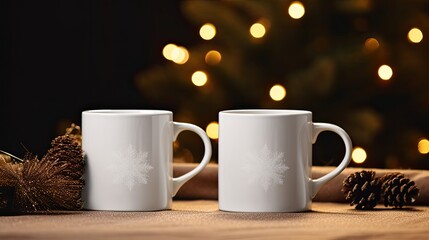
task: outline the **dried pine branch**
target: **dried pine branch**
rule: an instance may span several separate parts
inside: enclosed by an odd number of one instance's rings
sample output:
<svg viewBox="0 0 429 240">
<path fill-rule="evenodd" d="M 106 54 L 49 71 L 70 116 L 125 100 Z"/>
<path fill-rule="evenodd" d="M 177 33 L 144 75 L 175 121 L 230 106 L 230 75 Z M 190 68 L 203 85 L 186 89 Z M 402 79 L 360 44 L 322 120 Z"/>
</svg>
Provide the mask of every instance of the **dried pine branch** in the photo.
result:
<svg viewBox="0 0 429 240">
<path fill-rule="evenodd" d="M 21 210 L 29 212 L 34 211 L 64 209 L 81 209 L 83 203 L 81 197 L 81 192 L 83 184 L 83 181 L 79 180 L 74 180 L 60 173 L 64 170 L 64 167 L 58 167 L 47 161 L 39 160 L 35 158 L 32 159 L 27 159 L 23 164 L 22 172 L 20 173 L 17 188 L 17 193 L 20 200 L 18 203 Z"/>
<path fill-rule="evenodd" d="M 74 124 L 68 128 L 65 135 L 58 137 L 52 141 L 51 147 L 41 160 L 37 156 L 33 156 L 30 152 L 26 153 L 23 159 L 15 158 L 21 162 L 15 163 L 12 161 L 15 157 L 9 154 L 4 155 L 0 154 L 0 186 L 13 186 L 16 190 L 16 199 L 17 206 L 20 211 L 27 212 L 53 210 L 78 210 L 83 207 L 82 194 L 84 183 L 83 177 L 84 163 L 81 141 L 80 127 Z"/>
</svg>

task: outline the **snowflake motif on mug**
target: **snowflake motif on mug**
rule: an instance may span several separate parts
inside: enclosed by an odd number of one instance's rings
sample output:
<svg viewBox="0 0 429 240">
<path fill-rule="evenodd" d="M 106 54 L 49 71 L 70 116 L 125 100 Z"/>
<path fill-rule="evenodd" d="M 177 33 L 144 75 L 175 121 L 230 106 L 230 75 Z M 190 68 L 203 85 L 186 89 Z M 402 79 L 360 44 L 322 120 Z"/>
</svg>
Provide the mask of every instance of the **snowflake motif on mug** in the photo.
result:
<svg viewBox="0 0 429 240">
<path fill-rule="evenodd" d="M 147 184 L 148 180 L 149 180 L 148 175 L 153 168 L 150 164 L 149 152 L 137 151 L 131 144 L 123 151 L 118 151 L 113 154 L 113 163 L 108 166 L 108 168 L 113 174 L 113 184 L 122 184 L 126 186 L 131 191 L 133 187 L 137 184 Z"/>
<path fill-rule="evenodd" d="M 249 178 L 249 183 L 256 183 L 262 186 L 266 193 L 271 185 L 276 184 L 284 184 L 284 173 L 290 168 L 285 164 L 286 160 L 284 157 L 284 153 L 282 152 L 271 151 L 265 143 L 263 148 L 259 152 L 248 154 L 248 158 L 243 168 Z"/>
</svg>

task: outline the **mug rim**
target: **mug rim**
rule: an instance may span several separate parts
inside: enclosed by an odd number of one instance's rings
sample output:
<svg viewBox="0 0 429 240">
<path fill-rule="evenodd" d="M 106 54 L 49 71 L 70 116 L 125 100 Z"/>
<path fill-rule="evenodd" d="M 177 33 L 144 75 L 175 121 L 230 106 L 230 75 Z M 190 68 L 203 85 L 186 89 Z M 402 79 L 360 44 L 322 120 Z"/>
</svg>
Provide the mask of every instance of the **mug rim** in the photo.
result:
<svg viewBox="0 0 429 240">
<path fill-rule="evenodd" d="M 82 111 L 82 114 L 87 115 L 108 116 L 144 116 L 165 115 L 172 115 L 172 112 L 167 110 L 142 109 L 95 109 L 91 110 L 88 110 Z"/>
<path fill-rule="evenodd" d="M 283 116 L 302 115 L 310 115 L 313 113 L 310 111 L 305 110 L 285 109 L 236 109 L 234 110 L 226 110 L 220 111 L 221 116 L 222 115 L 245 116 Z"/>
</svg>

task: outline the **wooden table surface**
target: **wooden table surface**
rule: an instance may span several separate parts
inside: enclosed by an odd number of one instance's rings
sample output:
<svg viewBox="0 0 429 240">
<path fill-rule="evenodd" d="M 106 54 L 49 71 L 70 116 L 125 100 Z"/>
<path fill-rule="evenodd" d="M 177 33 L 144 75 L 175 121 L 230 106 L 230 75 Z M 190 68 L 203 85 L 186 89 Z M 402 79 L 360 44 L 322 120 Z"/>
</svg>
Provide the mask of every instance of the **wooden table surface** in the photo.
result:
<svg viewBox="0 0 429 240">
<path fill-rule="evenodd" d="M 232 213 L 219 211 L 217 201 L 200 200 L 198 201 L 174 201 L 172 210 L 153 212 L 118 212 L 96 211 L 58 212 L 47 214 L 11 216 L 0 216 L 0 239 L 147 239 L 429 239 L 429 206 L 416 206 L 412 208 L 400 209 L 388 209 L 383 207 L 370 211 L 359 211 L 355 210 L 347 204 L 313 202 L 312 211 L 301 213 Z"/>
</svg>

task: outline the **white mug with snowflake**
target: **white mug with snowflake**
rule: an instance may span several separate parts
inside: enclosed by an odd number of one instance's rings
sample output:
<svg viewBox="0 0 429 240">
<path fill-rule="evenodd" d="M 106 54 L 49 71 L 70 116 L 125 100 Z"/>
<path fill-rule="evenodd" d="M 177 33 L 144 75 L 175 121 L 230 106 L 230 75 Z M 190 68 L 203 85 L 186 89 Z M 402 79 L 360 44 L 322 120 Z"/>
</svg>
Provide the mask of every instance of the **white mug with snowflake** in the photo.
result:
<svg viewBox="0 0 429 240">
<path fill-rule="evenodd" d="M 84 208 L 94 210 L 131 211 L 151 211 L 167 209 L 171 208 L 172 198 L 183 184 L 200 172 L 210 160 L 212 151 L 210 141 L 203 129 L 191 124 L 173 122 L 173 115 L 171 111 L 157 110 L 90 110 L 82 112 L 82 147 L 85 155 L 86 165 L 85 169 Z M 205 153 L 201 162 L 196 168 L 184 175 L 174 179 L 172 175 L 173 142 L 183 130 L 193 131 L 202 138 L 205 149 Z"/>
<path fill-rule="evenodd" d="M 222 110 L 219 115 L 219 209 L 224 211 L 241 212 L 297 212 L 310 210 L 312 199 L 323 185 L 343 171 L 350 161 L 352 143 L 347 133 L 336 125 L 325 123 L 313 123 L 311 111 L 295 110 L 285 110 L 263 109 L 247 110 Z M 345 145 L 345 155 L 338 167 L 328 174 L 318 179 L 311 179 L 312 155 L 312 145 L 321 131 L 331 131 L 337 133 L 342 139 Z"/>
</svg>

